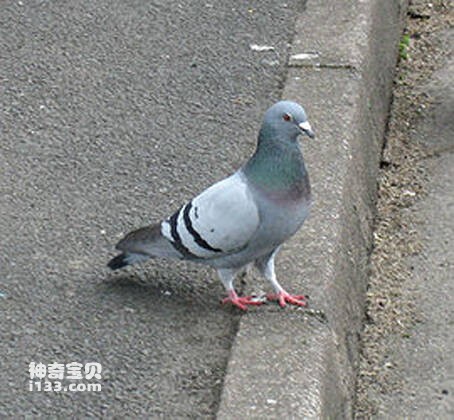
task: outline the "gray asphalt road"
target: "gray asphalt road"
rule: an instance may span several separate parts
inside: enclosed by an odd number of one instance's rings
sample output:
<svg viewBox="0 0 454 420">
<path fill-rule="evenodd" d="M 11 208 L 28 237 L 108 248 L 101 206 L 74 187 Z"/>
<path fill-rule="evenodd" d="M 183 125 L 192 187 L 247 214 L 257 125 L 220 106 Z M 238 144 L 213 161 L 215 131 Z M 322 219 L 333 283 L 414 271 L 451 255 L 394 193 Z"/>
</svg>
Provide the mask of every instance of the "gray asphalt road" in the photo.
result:
<svg viewBox="0 0 454 420">
<path fill-rule="evenodd" d="M 224 291 L 213 272 L 190 265 L 153 262 L 144 268 L 113 275 L 104 267 L 118 238 L 127 231 L 169 214 L 193 194 L 235 170 L 253 150 L 262 112 L 280 96 L 298 1 L 292 0 L 251 2 L 147 1 L 14 1 L 0 2 L 0 271 L 0 417 L 16 418 L 23 415 L 78 416 L 212 417 L 216 409 L 231 342 L 238 320 L 237 312 L 217 304 Z M 102 364 L 102 392 L 49 392 L 29 391 L 29 362 L 44 363 L 97 362 Z M 274 46 L 274 51 L 254 52 L 249 44 Z"/>
</svg>

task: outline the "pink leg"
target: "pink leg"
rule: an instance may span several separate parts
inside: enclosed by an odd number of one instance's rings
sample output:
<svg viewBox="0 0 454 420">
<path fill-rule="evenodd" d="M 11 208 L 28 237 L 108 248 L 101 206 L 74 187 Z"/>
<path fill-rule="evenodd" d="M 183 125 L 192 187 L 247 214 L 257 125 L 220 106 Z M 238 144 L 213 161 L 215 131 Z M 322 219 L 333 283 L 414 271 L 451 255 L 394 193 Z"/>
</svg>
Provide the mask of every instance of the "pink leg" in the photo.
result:
<svg viewBox="0 0 454 420">
<path fill-rule="evenodd" d="M 292 295 L 288 293 L 283 289 L 277 293 L 273 293 L 267 294 L 267 299 L 271 301 L 277 301 L 282 308 L 286 306 L 286 302 L 287 303 L 299 306 L 307 306 L 307 301 L 306 303 L 307 298 L 303 295 Z"/>
<path fill-rule="evenodd" d="M 257 267 L 267 280 L 269 280 L 273 287 L 276 293 L 267 294 L 267 299 L 270 301 L 277 301 L 281 307 L 285 307 L 287 303 L 299 306 L 306 306 L 306 297 L 303 295 L 292 295 L 285 291 L 279 283 L 278 283 L 275 272 L 275 265 L 274 261 L 275 257 L 279 250 L 278 246 L 272 253 L 259 259 L 255 262 Z"/>
<path fill-rule="evenodd" d="M 242 310 L 246 311 L 247 309 L 247 305 L 253 305 L 257 306 L 262 304 L 264 302 L 260 300 L 257 300 L 257 298 L 253 296 L 249 296 L 239 297 L 235 291 L 236 290 L 232 289 L 228 291 L 228 297 L 223 299 L 221 302 L 223 304 L 230 303 L 235 306 Z"/>
</svg>

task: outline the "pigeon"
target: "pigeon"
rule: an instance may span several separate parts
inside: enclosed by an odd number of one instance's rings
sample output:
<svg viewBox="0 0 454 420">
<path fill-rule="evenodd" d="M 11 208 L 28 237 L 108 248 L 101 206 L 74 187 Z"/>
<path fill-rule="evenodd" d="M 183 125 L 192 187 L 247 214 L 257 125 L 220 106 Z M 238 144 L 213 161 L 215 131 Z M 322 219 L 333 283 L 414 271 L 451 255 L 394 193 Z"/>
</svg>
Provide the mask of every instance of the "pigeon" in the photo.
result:
<svg viewBox="0 0 454 420">
<path fill-rule="evenodd" d="M 308 175 L 297 138 L 302 133 L 313 139 L 314 135 L 302 106 L 292 101 L 278 101 L 266 111 L 259 133 L 256 150 L 250 159 L 232 175 L 212 185 L 187 203 L 165 220 L 128 233 L 115 247 L 122 253 L 110 260 L 108 266 L 113 270 L 159 257 L 188 260 L 215 268 L 228 296 L 221 303 L 229 303 L 243 310 L 247 309 L 248 305 L 259 305 L 265 302 L 255 296 L 238 296 L 234 287 L 234 279 L 252 263 L 271 284 L 275 292 L 265 295 L 268 301 L 277 301 L 282 308 L 288 303 L 299 306 L 306 306 L 306 296 L 289 294 L 279 283 L 275 273 L 275 258 L 283 243 L 298 231 L 308 216 L 311 203 L 311 193 Z"/>
</svg>

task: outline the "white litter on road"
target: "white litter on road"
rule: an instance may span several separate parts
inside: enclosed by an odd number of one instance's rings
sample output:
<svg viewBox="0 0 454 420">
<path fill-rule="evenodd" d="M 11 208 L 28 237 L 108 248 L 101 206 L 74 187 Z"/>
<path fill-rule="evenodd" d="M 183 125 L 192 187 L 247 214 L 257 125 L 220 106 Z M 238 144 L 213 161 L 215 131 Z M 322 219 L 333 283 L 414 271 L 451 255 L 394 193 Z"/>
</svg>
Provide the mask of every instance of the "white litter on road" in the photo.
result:
<svg viewBox="0 0 454 420">
<path fill-rule="evenodd" d="M 272 46 L 263 45 L 251 44 L 250 46 L 251 50 L 255 51 L 260 52 L 274 51 L 276 49 Z"/>
</svg>

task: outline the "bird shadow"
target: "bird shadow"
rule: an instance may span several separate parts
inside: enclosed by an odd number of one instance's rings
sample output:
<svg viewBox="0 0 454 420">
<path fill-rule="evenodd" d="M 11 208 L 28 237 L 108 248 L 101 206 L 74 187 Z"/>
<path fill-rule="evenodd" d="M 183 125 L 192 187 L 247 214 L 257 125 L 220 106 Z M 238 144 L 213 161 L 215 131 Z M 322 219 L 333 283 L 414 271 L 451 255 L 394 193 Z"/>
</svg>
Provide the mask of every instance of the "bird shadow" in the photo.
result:
<svg viewBox="0 0 454 420">
<path fill-rule="evenodd" d="M 166 270 L 158 269 L 139 272 L 135 271 L 118 273 L 110 273 L 97 284 L 95 293 L 115 304 L 129 306 L 143 306 L 156 308 L 160 306 L 185 308 L 204 312 L 208 310 L 212 311 L 221 309 L 220 299 L 223 294 L 222 286 L 216 282 L 214 278 L 204 282 L 200 273 L 193 269 L 188 273 L 181 270 Z"/>
</svg>

